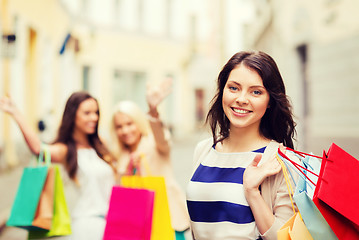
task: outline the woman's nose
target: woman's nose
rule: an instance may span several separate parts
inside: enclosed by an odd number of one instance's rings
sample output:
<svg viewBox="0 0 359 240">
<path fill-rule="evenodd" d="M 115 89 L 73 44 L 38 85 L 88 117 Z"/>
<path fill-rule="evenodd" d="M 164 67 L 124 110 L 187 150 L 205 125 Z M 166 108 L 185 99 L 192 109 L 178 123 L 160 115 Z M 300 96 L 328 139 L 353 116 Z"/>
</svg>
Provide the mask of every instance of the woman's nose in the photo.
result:
<svg viewBox="0 0 359 240">
<path fill-rule="evenodd" d="M 121 129 L 123 134 L 127 134 L 129 131 L 129 127 L 125 126 L 123 126 L 122 129 Z"/>
<path fill-rule="evenodd" d="M 241 92 L 240 94 L 239 92 L 238 98 L 237 96 L 236 102 L 240 104 L 247 104 L 249 103 L 247 95 L 245 92 Z"/>
<path fill-rule="evenodd" d="M 97 121 L 99 118 L 98 114 L 93 114 L 92 113 L 91 118 L 93 121 Z"/>
</svg>

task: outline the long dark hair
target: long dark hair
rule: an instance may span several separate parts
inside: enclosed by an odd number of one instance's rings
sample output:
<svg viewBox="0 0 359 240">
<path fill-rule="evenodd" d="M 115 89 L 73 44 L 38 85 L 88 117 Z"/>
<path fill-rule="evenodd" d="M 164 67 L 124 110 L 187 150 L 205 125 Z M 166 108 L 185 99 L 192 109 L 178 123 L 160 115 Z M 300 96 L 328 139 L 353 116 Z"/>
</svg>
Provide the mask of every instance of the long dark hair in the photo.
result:
<svg viewBox="0 0 359 240">
<path fill-rule="evenodd" d="M 293 119 L 292 108 L 287 96 L 283 80 L 276 64 L 272 57 L 265 53 L 258 51 L 250 52 L 242 51 L 233 55 L 225 65 L 219 74 L 217 82 L 217 90 L 216 94 L 212 100 L 210 109 L 207 115 L 206 122 L 210 124 L 214 143 L 221 141 L 229 136 L 229 131 L 230 123 L 223 110 L 222 103 L 223 93 L 225 85 L 232 70 L 241 64 L 257 72 L 262 79 L 264 86 L 270 95 L 269 106 L 261 120 L 260 127 L 260 134 L 268 139 L 272 139 L 283 144 L 288 147 L 294 148 L 293 139 L 296 133 L 295 128 L 296 125 Z"/>
<path fill-rule="evenodd" d="M 73 136 L 75 125 L 76 114 L 80 104 L 84 101 L 88 99 L 94 99 L 97 103 L 97 100 L 88 93 L 84 91 L 74 92 L 69 98 L 66 103 L 58 133 L 55 143 L 62 143 L 67 146 L 66 169 L 71 179 L 75 178 L 78 166 L 77 159 L 77 152 L 76 143 Z M 88 135 L 88 139 L 90 144 L 95 150 L 98 156 L 108 163 L 112 166 L 112 156 L 108 150 L 105 146 L 101 141 L 98 135 L 98 123 L 94 133 Z M 98 114 L 100 118 L 100 114 L 98 113 Z"/>
</svg>

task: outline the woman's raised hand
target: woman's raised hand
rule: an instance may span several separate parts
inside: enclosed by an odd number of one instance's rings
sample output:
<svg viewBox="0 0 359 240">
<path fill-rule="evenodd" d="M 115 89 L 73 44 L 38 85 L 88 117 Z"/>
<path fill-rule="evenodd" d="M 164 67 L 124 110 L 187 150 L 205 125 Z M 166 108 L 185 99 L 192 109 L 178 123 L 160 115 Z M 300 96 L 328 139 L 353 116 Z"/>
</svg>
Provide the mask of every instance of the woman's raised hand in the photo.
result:
<svg viewBox="0 0 359 240">
<path fill-rule="evenodd" d="M 158 105 L 171 93 L 172 89 L 172 78 L 166 78 L 157 85 L 152 85 L 148 83 L 147 86 L 146 99 L 151 112 L 156 113 Z"/>
<path fill-rule="evenodd" d="M 5 96 L 0 99 L 0 109 L 5 112 L 11 115 L 15 115 L 14 114 L 17 109 L 11 98 L 12 97 L 6 96 Z"/>
<path fill-rule="evenodd" d="M 15 105 L 12 100 L 10 96 L 5 96 L 0 99 L 0 109 L 5 112 L 11 115 L 18 125 L 30 150 L 35 154 L 39 154 L 40 150 L 41 142 L 38 136 L 37 135 L 26 122 L 26 118 L 22 115 Z"/>
</svg>

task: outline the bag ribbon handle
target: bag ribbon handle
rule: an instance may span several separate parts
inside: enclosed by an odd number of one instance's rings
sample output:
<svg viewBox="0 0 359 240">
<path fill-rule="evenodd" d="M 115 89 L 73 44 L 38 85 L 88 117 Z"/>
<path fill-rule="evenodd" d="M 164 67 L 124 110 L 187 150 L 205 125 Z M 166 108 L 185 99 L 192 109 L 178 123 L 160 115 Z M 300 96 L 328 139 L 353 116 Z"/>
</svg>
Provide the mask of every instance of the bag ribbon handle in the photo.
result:
<svg viewBox="0 0 359 240">
<path fill-rule="evenodd" d="M 294 202 L 292 196 L 294 193 L 288 174 L 287 169 L 282 159 L 277 155 L 276 156 L 276 157 L 281 166 L 286 183 L 289 195 L 291 202 L 292 207 L 294 214 L 296 213 L 294 205 Z"/>
<path fill-rule="evenodd" d="M 308 169 L 295 162 L 288 157 L 279 149 L 278 148 L 277 157 L 282 160 L 283 159 L 284 159 L 288 161 L 307 179 L 315 186 L 317 185 L 302 171 L 304 170 L 310 173 L 319 178 L 319 175 Z"/>
<path fill-rule="evenodd" d="M 40 165 L 41 163 L 45 163 L 46 166 L 49 166 L 51 163 L 51 154 L 49 150 L 49 148 L 47 144 L 41 143 L 39 155 L 38 154 L 37 164 Z"/>
</svg>

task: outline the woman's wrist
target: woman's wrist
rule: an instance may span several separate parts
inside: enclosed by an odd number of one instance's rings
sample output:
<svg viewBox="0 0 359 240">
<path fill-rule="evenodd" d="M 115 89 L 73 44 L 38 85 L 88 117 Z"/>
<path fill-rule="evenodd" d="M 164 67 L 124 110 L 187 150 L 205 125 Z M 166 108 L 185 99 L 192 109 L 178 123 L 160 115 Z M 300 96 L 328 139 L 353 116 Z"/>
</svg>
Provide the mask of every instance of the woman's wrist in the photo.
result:
<svg viewBox="0 0 359 240">
<path fill-rule="evenodd" d="M 147 116 L 148 120 L 152 122 L 160 122 L 159 115 L 158 114 L 154 116 L 152 114 L 148 113 Z"/>
<path fill-rule="evenodd" d="M 19 121 L 22 119 L 22 115 L 20 111 L 16 108 L 15 108 L 10 112 L 9 113 L 17 123 Z"/>
<path fill-rule="evenodd" d="M 255 199 L 261 196 L 261 194 L 258 188 L 253 188 L 249 189 L 244 189 L 245 196 L 248 202 L 249 202 L 253 199 Z"/>
<path fill-rule="evenodd" d="M 157 110 L 158 109 L 150 109 L 148 112 L 148 116 L 152 117 L 150 118 L 154 118 L 158 119 L 159 118 L 159 114 Z"/>
</svg>

